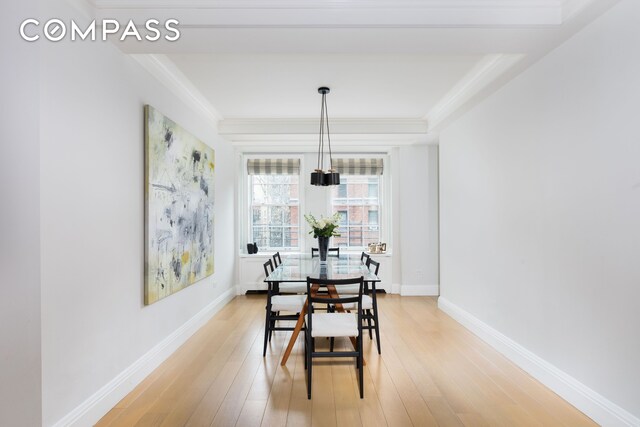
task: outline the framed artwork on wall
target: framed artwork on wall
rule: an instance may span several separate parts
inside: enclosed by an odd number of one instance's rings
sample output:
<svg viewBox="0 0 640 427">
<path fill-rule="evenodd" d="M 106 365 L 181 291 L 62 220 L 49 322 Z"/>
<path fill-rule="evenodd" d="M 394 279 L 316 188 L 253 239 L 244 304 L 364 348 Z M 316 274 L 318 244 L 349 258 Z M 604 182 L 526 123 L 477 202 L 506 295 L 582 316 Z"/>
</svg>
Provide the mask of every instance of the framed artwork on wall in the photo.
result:
<svg viewBox="0 0 640 427">
<path fill-rule="evenodd" d="M 145 131 L 145 269 L 144 273 L 145 305 L 151 304 L 213 274 L 214 270 L 214 186 L 215 156 L 214 150 L 151 106 L 146 105 L 144 109 Z"/>
</svg>

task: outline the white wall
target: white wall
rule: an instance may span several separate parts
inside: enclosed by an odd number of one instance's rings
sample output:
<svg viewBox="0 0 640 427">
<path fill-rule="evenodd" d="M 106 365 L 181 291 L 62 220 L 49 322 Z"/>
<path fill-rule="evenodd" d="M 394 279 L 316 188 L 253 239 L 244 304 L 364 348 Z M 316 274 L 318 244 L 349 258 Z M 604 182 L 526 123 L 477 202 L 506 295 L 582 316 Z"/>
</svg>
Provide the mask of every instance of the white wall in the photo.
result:
<svg viewBox="0 0 640 427">
<path fill-rule="evenodd" d="M 400 208 L 397 213 L 397 221 L 399 225 L 399 235 L 396 240 L 399 246 L 400 254 L 399 261 L 401 265 L 401 295 L 438 295 L 439 272 L 438 249 L 438 147 L 434 145 L 418 145 L 414 146 L 401 147 L 399 151 L 399 192 Z"/>
<path fill-rule="evenodd" d="M 27 17 L 37 16 L 37 1 L 23 1 L 19 2 L 3 2 L 0 6 L 0 82 L 2 110 L 0 120 L 0 288 L 2 295 L 0 299 L 0 426 L 40 426 L 41 416 L 40 297 L 39 177 L 38 100 L 39 96 L 38 75 L 38 46 L 29 44 L 20 39 L 17 30 L 19 23 Z"/>
<path fill-rule="evenodd" d="M 441 296 L 629 412 L 640 418 L 640 340 L 637 335 L 640 324 L 640 138 L 638 123 L 640 91 L 640 2 L 623 1 L 445 130 L 440 138 L 441 200 Z"/>
<path fill-rule="evenodd" d="M 54 424 L 132 364 L 232 286 L 235 256 L 233 187 L 235 174 L 232 148 L 220 139 L 212 125 L 170 93 L 132 59 L 121 53 L 111 43 L 91 42 L 61 43 L 47 43 L 42 60 L 41 148 L 42 270 L 42 388 L 44 425 Z M 151 306 L 144 306 L 143 278 L 144 258 L 144 186 L 143 105 L 149 103 L 216 149 L 215 274 Z M 56 16 L 63 15 L 61 4 L 55 7 Z"/>
</svg>

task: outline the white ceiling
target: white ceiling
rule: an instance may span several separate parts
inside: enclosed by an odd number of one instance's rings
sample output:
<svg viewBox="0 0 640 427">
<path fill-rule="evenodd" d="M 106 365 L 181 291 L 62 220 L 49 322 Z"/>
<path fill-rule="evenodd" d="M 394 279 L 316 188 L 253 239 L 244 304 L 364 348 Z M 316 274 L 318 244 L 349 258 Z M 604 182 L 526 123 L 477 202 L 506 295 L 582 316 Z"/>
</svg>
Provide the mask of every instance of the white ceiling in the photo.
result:
<svg viewBox="0 0 640 427">
<path fill-rule="evenodd" d="M 442 56 L 407 54 L 212 54 L 167 55 L 187 77 L 215 107 L 223 118 L 319 118 L 321 96 L 316 91 L 319 86 L 329 86 L 331 91 L 327 99 L 329 118 L 423 118 L 436 103 L 480 60 L 481 56 Z"/>
<path fill-rule="evenodd" d="M 176 17 L 180 22 L 181 37 L 178 42 L 143 43 L 131 41 L 118 44 L 125 53 L 144 54 L 136 58 L 184 100 L 220 125 L 229 139 L 236 141 L 250 133 L 253 140 L 282 133 L 294 126 L 300 134 L 316 134 L 320 105 L 319 85 L 331 87 L 328 102 L 330 118 L 345 119 L 335 127 L 352 134 L 372 128 L 372 120 L 378 120 L 375 133 L 385 134 L 384 122 L 392 134 L 423 135 L 415 140 L 424 141 L 426 131 L 433 132 L 479 101 L 593 20 L 618 0 L 91 0 L 96 18 L 143 21 L 151 17 L 162 20 Z"/>
</svg>

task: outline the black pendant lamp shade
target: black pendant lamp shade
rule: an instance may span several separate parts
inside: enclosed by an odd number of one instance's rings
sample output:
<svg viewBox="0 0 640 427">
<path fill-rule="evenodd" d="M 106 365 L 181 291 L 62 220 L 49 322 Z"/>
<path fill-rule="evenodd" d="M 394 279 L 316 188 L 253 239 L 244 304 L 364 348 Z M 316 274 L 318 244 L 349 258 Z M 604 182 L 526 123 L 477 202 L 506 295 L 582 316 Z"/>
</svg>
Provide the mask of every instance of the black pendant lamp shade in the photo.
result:
<svg viewBox="0 0 640 427">
<path fill-rule="evenodd" d="M 330 140 L 329 126 L 327 109 L 326 96 L 331 90 L 327 87 L 319 87 L 318 92 L 322 95 L 319 139 L 317 168 L 311 174 L 311 185 L 321 186 L 336 185 L 340 185 L 340 180 L 339 173 L 333 168 L 332 161 L 332 154 Z M 324 163 L 324 146 L 325 126 L 326 128 L 326 136 L 329 155 L 329 168 L 327 172 L 323 171 Z"/>
</svg>

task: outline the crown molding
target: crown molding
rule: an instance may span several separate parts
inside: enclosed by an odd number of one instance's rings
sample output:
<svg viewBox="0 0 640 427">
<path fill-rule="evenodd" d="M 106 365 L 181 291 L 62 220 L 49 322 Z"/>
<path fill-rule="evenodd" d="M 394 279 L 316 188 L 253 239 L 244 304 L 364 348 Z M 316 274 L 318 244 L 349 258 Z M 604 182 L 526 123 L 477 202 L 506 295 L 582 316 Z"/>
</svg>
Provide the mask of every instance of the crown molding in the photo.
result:
<svg viewBox="0 0 640 427">
<path fill-rule="evenodd" d="M 487 55 L 448 92 L 429 112 L 424 118 L 428 122 L 430 130 L 437 131 L 445 121 L 485 88 L 497 80 L 516 64 L 526 56 L 524 55 L 508 55 L 498 54 L 496 55 Z"/>
<path fill-rule="evenodd" d="M 212 105 L 177 67 L 173 62 L 164 55 L 158 54 L 132 54 L 130 56 L 149 72 L 180 99 L 186 104 L 202 115 L 208 120 L 213 127 L 217 129 L 218 123 L 222 117 Z"/>
<path fill-rule="evenodd" d="M 349 151 L 349 150 L 361 152 L 369 150 L 382 151 L 386 151 L 396 147 L 427 144 L 428 142 L 426 135 L 415 136 L 401 135 L 350 135 L 348 136 L 332 137 L 332 151 L 335 153 Z M 233 139 L 225 138 L 231 145 L 242 151 L 255 151 L 300 152 L 317 152 L 318 146 L 317 134 L 314 138 L 308 135 L 289 135 L 285 137 L 265 136 L 253 138 L 242 136 L 233 136 Z"/>
<path fill-rule="evenodd" d="M 221 120 L 218 125 L 218 132 L 223 136 L 240 135 L 264 137 L 270 135 L 277 135 L 281 137 L 285 135 L 314 135 L 317 139 L 318 129 L 318 119 L 299 119 L 229 119 Z M 331 136 L 344 135 L 425 135 L 428 129 L 426 120 L 419 119 L 378 118 L 380 119 L 331 119 Z"/>
<path fill-rule="evenodd" d="M 590 3 L 583 0 L 564 0 L 562 6 L 562 21 L 565 22 L 570 20 L 579 15 Z"/>
</svg>

